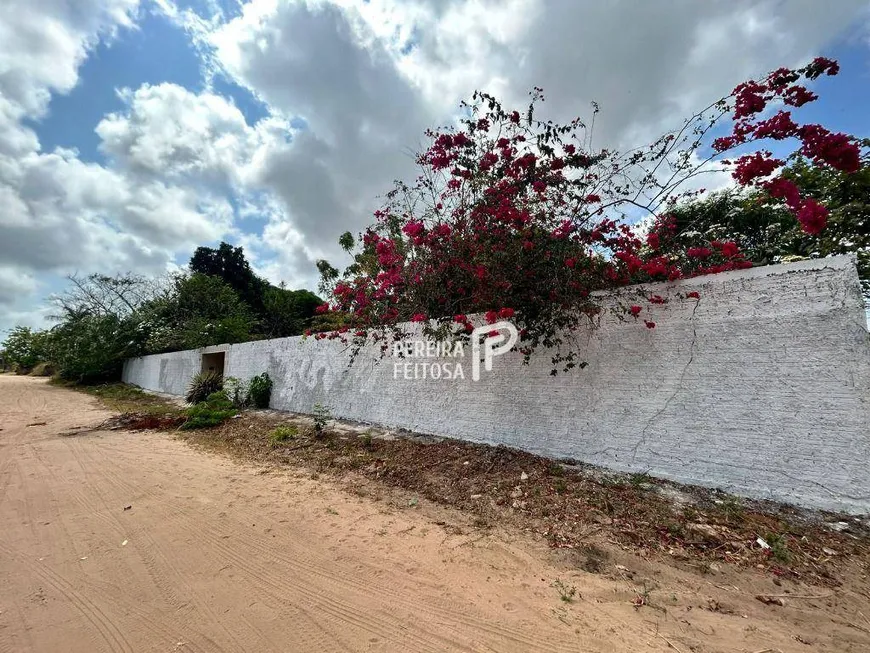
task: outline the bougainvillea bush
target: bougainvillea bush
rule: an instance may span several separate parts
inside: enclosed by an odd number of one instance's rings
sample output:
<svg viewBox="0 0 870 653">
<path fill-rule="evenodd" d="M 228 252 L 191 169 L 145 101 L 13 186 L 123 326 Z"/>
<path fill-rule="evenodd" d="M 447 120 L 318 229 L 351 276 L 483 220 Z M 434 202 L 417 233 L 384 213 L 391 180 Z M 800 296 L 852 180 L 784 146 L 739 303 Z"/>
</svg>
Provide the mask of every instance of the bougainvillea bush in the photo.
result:
<svg viewBox="0 0 870 653">
<path fill-rule="evenodd" d="M 751 80 L 737 86 L 732 93 L 689 118 L 679 130 L 664 135 L 651 144 L 624 152 L 590 148 L 590 130 L 578 119 L 562 125 L 537 117 L 544 93 L 536 88 L 524 112 L 505 108 L 495 97 L 479 91 L 465 104 L 457 126 L 427 133 L 431 145 L 417 157 L 420 173 L 414 184 L 397 183 L 359 240 L 346 233 L 339 242 L 355 257 L 343 275 L 325 262 L 318 263 L 331 300 L 318 309 L 330 330 L 315 334 L 317 338 L 341 339 L 355 350 L 376 341 L 386 353 L 393 339 L 404 337 L 403 323 L 420 323 L 426 337 L 443 341 L 466 337 L 474 328 L 469 316 L 475 313 L 490 323 L 509 318 L 521 332 L 517 347 L 527 360 L 537 348 L 547 348 L 556 368 L 567 370 L 581 363 L 571 335 L 595 320 L 602 311 L 601 292 L 643 282 L 668 281 L 752 266 L 734 242 L 709 241 L 676 234 L 676 222 L 669 213 L 681 200 L 698 195 L 701 175 L 728 167 L 739 186 L 761 189 L 769 202 L 784 205 L 807 233 L 816 234 L 825 228 L 827 208 L 779 173 L 789 157 L 776 158 L 762 146 L 776 140 L 789 152 L 849 174 L 861 167 L 858 139 L 798 120 L 792 112 L 818 97 L 800 82 L 838 73 L 838 63 L 820 57 L 802 69 L 778 69 L 759 81 Z M 647 304 L 666 301 L 655 296 L 619 302 L 621 316 L 645 329 L 656 325 L 644 318 Z M 644 231 L 635 227 L 642 217 L 650 227 Z"/>
</svg>

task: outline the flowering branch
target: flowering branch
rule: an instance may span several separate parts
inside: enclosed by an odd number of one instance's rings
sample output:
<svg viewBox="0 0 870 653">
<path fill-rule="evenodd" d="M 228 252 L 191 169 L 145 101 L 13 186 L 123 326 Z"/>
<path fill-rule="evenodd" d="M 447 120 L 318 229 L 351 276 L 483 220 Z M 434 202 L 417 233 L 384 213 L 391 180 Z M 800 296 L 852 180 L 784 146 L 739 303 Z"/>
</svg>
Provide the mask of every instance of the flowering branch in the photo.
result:
<svg viewBox="0 0 870 653">
<path fill-rule="evenodd" d="M 798 70 L 778 69 L 760 81 L 750 80 L 736 87 L 732 93 L 689 118 L 677 132 L 664 135 L 648 145 L 625 152 L 592 149 L 590 133 L 578 118 L 564 125 L 535 117 L 544 92 L 535 87 L 526 111 L 507 110 L 493 95 L 477 91 L 463 107 L 465 115 L 458 127 L 426 132 L 431 145 L 416 158 L 421 172 L 413 184 L 397 183 L 375 215 L 376 221 L 364 232 L 352 265 L 339 277 L 329 265 L 330 278 L 323 277 L 333 298 L 319 310 L 340 319 L 340 326 L 314 337 L 343 340 L 357 351 L 366 343 L 378 342 L 385 353 L 392 339 L 404 337 L 402 323 L 421 322 L 428 337 L 440 340 L 463 338 L 475 328 L 467 315 L 481 312 L 488 323 L 510 318 L 521 329 L 517 347 L 527 360 L 538 347 L 553 348 L 553 364 L 566 370 L 581 364 L 569 336 L 604 310 L 593 293 L 649 281 L 673 280 L 752 266 L 733 242 L 704 242 L 683 246 L 669 211 L 681 201 L 704 191 L 684 190 L 688 181 L 707 171 L 716 159 L 733 166 L 732 175 L 738 185 L 764 189 L 773 200 L 782 200 L 808 233 L 817 233 L 825 227 L 826 208 L 780 174 L 784 162 L 764 149 L 740 155 L 732 162 L 722 158 L 737 149 L 768 140 L 798 142 L 798 152 L 817 164 L 852 173 L 861 166 L 857 140 L 815 124 L 799 124 L 784 109 L 762 120 L 762 113 L 774 102 L 797 108 L 818 97 L 796 82 L 838 73 L 836 62 L 821 58 Z M 712 152 L 700 157 L 710 133 L 731 115 L 731 133 L 712 141 Z M 631 222 L 639 210 L 655 218 L 644 240 Z M 624 307 L 621 317 L 640 322 L 641 306 Z"/>
</svg>

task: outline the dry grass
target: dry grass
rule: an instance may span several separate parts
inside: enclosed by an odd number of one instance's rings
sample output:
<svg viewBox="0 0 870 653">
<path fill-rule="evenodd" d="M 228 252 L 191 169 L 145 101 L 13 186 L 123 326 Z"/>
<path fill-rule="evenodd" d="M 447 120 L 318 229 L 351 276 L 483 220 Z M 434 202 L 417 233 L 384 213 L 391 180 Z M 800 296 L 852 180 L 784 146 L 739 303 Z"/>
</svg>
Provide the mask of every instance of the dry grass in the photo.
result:
<svg viewBox="0 0 870 653">
<path fill-rule="evenodd" d="M 473 513 L 476 524 L 506 523 L 543 536 L 553 548 L 589 550 L 592 534 L 628 549 L 656 555 L 703 571 L 720 562 L 761 569 L 776 576 L 829 586 L 838 586 L 844 562 L 856 563 L 866 571 L 870 566 L 870 531 L 866 522 L 843 515 L 805 511 L 778 504 L 745 500 L 712 490 L 675 484 L 642 475 L 621 475 L 578 464 L 565 464 L 520 451 L 453 440 L 413 436 L 395 437 L 378 430 L 333 424 L 322 437 L 317 438 L 309 418 L 270 411 L 251 411 L 218 427 L 178 434 L 189 442 L 248 461 L 276 465 L 305 466 L 313 472 L 341 477 L 353 474 L 414 493 L 425 499 Z M 138 393 L 106 392 L 118 406 L 140 399 Z M 140 419 L 125 417 L 124 428 L 149 428 Z M 295 433 L 293 438 L 275 438 L 274 431 L 282 427 Z M 173 428 L 176 424 L 167 420 L 156 428 Z M 757 543 L 760 537 L 769 547 Z"/>
</svg>

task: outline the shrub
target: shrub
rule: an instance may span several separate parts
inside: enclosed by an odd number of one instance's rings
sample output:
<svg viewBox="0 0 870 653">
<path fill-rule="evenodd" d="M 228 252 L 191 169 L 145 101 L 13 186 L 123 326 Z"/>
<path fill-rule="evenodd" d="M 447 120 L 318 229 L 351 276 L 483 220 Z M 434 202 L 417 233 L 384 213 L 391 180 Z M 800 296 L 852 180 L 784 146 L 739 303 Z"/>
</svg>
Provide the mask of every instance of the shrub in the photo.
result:
<svg viewBox="0 0 870 653">
<path fill-rule="evenodd" d="M 211 371 L 206 372 L 202 372 L 193 377 L 188 388 L 186 399 L 188 403 L 195 404 L 205 401 L 211 395 L 223 389 L 223 378 L 221 374 Z"/>
<path fill-rule="evenodd" d="M 249 381 L 248 396 L 249 402 L 257 408 L 268 408 L 270 403 L 271 393 L 273 383 L 267 372 L 265 372 L 257 376 L 255 376 Z"/>
<path fill-rule="evenodd" d="M 312 413 L 314 424 L 315 437 L 319 438 L 323 436 L 330 417 L 330 411 L 328 407 L 318 403 L 314 405 Z"/>
<path fill-rule="evenodd" d="M 276 428 L 270 433 L 269 438 L 270 441 L 273 446 L 290 439 L 295 439 L 298 434 L 298 428 L 294 425 L 288 425 L 284 426 L 280 426 Z"/>
<path fill-rule="evenodd" d="M 3 357 L 8 365 L 18 372 L 23 373 L 46 359 L 46 331 L 34 331 L 27 327 L 18 326 L 11 330 L 6 340 L 2 343 Z"/>
<path fill-rule="evenodd" d="M 224 392 L 220 391 L 211 394 L 204 400 L 186 410 L 188 420 L 180 427 L 184 430 L 207 428 L 218 426 L 237 413 L 235 408 Z"/>
<path fill-rule="evenodd" d="M 249 389 L 247 383 L 236 377 L 224 377 L 223 390 L 226 394 L 229 400 L 238 408 L 242 408 L 249 404 Z"/>
</svg>

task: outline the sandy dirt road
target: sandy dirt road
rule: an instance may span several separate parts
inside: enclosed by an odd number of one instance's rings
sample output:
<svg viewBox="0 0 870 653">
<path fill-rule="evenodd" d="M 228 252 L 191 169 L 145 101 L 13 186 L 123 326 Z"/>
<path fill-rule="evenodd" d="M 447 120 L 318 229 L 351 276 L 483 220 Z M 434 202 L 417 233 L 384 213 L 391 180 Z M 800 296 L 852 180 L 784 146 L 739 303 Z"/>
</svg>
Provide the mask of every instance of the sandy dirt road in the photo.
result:
<svg viewBox="0 0 870 653">
<path fill-rule="evenodd" d="M 793 640 L 794 624 L 762 624 L 755 614 L 714 614 L 692 609 L 700 594 L 675 577 L 661 594 L 681 603 L 677 618 L 663 610 L 634 610 L 632 586 L 592 574 L 569 575 L 527 538 L 454 529 L 420 507 L 354 495 L 305 471 L 263 469 L 199 451 L 165 433 L 106 431 L 66 435 L 72 428 L 96 425 L 111 414 L 83 394 L 48 386 L 44 380 L 0 374 L 0 652 L 23 652 L 366 651 L 758 651 L 766 641 L 781 643 L 775 650 L 810 650 Z M 556 579 L 579 592 L 572 603 L 560 601 Z M 747 610 L 770 611 L 749 598 Z M 848 645 L 818 650 L 862 650 Z"/>
<path fill-rule="evenodd" d="M 0 651 L 163 651 L 560 651 L 667 650 L 650 631 L 590 615 L 570 626 L 553 615 L 560 601 L 550 585 L 559 573 L 512 546 L 467 547 L 412 511 L 400 511 L 352 496 L 302 475 L 264 473 L 194 449 L 161 433 L 93 432 L 77 436 L 59 435 L 72 428 L 96 424 L 110 415 L 82 394 L 47 386 L 43 380 L 4 375 L 0 377 L 0 587 Z"/>
</svg>

